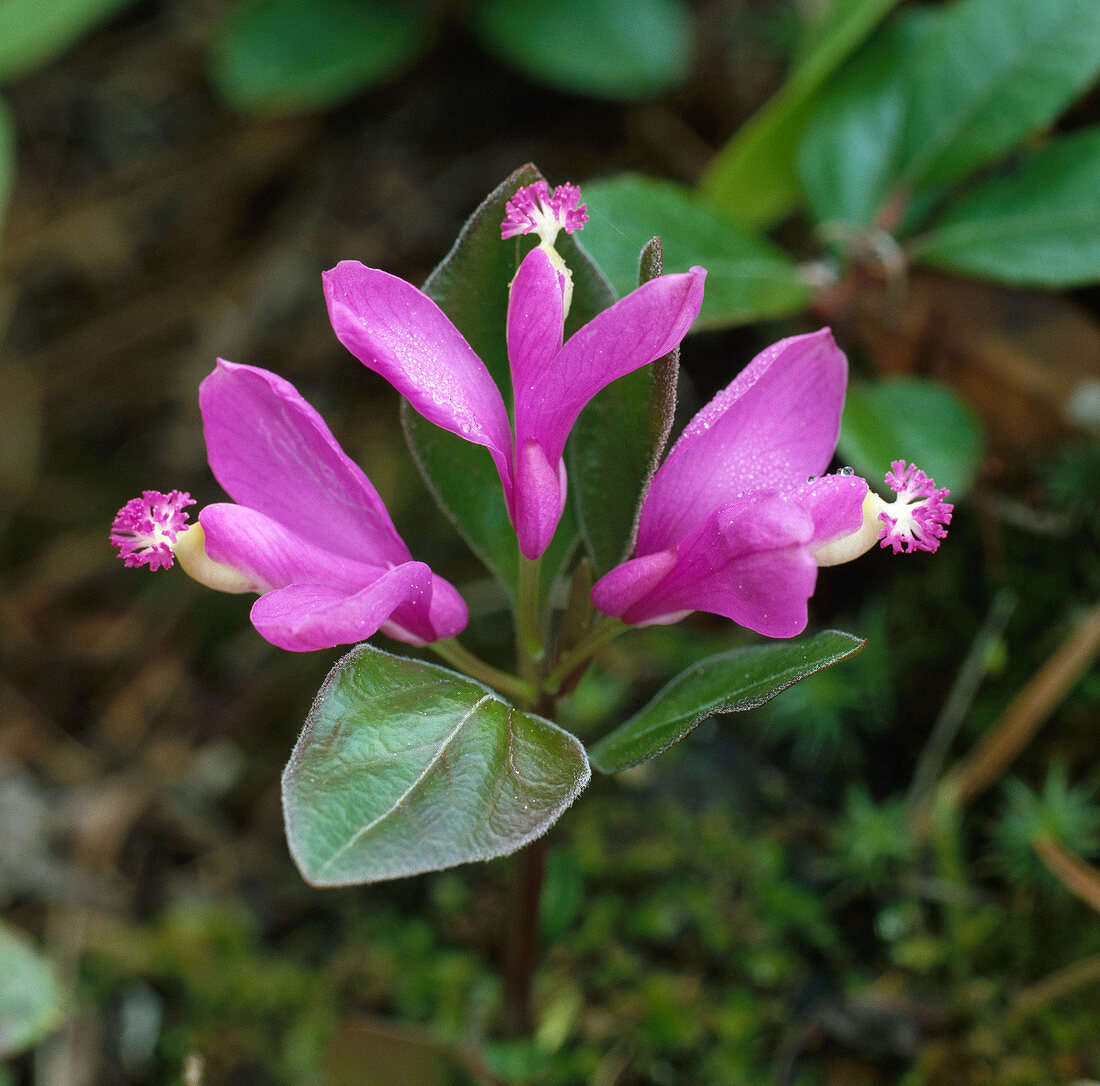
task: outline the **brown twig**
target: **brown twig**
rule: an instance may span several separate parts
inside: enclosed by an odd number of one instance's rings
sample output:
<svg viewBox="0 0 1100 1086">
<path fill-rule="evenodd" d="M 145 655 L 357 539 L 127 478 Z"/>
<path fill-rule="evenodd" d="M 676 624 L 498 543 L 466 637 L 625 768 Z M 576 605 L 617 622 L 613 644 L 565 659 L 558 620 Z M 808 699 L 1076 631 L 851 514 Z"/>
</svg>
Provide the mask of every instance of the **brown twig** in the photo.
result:
<svg viewBox="0 0 1100 1086">
<path fill-rule="evenodd" d="M 1100 955 L 1095 955 L 1055 972 L 1043 979 L 1019 991 L 1012 1003 L 1008 1016 L 1011 1021 L 1017 1021 L 1038 1011 L 1068 994 L 1089 983 L 1100 982 Z"/>
<path fill-rule="evenodd" d="M 1034 838 L 1033 845 L 1043 863 L 1064 887 L 1096 911 L 1100 913 L 1100 873 L 1069 849 L 1049 835 L 1043 834 Z"/>
<path fill-rule="evenodd" d="M 1010 704 L 994 727 L 980 740 L 974 750 L 949 776 L 948 785 L 959 805 L 968 803 L 996 781 L 1008 766 L 1027 745 L 1100 652 L 1100 602 L 1096 602 L 1076 624 L 1066 638 Z"/>
</svg>

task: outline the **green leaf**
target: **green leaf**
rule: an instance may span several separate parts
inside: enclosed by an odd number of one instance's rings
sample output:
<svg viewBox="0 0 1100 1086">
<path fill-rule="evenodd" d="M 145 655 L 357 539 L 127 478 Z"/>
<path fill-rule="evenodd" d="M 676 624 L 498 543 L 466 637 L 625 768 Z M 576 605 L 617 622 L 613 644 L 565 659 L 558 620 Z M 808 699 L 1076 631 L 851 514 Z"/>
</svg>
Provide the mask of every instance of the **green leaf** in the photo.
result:
<svg viewBox="0 0 1100 1086">
<path fill-rule="evenodd" d="M 723 217 L 683 186 L 638 175 L 629 174 L 584 185 L 583 192 L 590 216 L 585 235 L 586 246 L 620 292 L 630 291 L 636 282 L 639 250 L 655 233 L 661 237 L 665 272 L 683 272 L 697 263 L 708 271 L 703 304 L 695 328 L 727 326 L 794 314 L 808 306 L 810 292 L 800 277 L 797 265 L 782 249 Z"/>
<path fill-rule="evenodd" d="M 616 100 L 650 99 L 684 82 L 690 68 L 691 40 L 691 13 L 683 0 L 586 0 L 582 3 L 531 3 L 527 0 L 479 0 L 470 11 L 470 25 L 486 47 L 506 62 L 538 80 L 575 93 Z"/>
<path fill-rule="evenodd" d="M 452 249 L 424 283 L 424 291 L 440 306 L 485 363 L 509 405 L 512 398 L 505 332 L 509 286 L 524 256 L 534 243 L 529 237 L 502 243 L 500 232 L 506 203 L 517 190 L 542 178 L 535 166 L 526 165 L 512 174 L 486 198 L 465 225 Z M 477 556 L 516 597 L 518 593 L 518 544 L 506 510 L 500 480 L 486 450 L 432 425 L 403 405 L 403 419 L 410 448 L 432 493 Z M 565 333 L 570 334 L 613 302 L 615 295 L 592 260 L 572 238 L 562 234 L 555 245 L 573 273 L 574 293 Z M 542 565 L 550 576 L 558 573 L 575 547 L 577 525 L 569 502 Z"/>
<path fill-rule="evenodd" d="M 14 183 L 16 164 L 15 132 L 10 114 L 3 100 L 0 98 L 0 250 L 2 252 L 3 226 Z"/>
<path fill-rule="evenodd" d="M 983 441 L 980 423 L 953 391 L 934 381 L 916 378 L 899 378 L 848 386 L 837 453 L 873 484 L 885 474 L 892 460 L 901 459 L 913 462 L 935 479 L 937 486 L 950 488 L 954 500 L 961 498 L 969 488 L 980 464 Z"/>
<path fill-rule="evenodd" d="M 796 168 L 796 149 L 807 121 L 814 111 L 816 95 L 828 79 L 899 0 L 836 0 L 832 17 L 823 29 L 814 48 L 800 62 L 777 94 L 739 129 L 711 163 L 701 183 L 702 196 L 728 214 L 749 225 L 766 226 L 788 215 L 797 205 L 800 193 Z"/>
<path fill-rule="evenodd" d="M 1050 122 L 1093 81 L 1100 69 L 1100 4 L 1092 0 L 965 0 L 948 11 L 911 68 L 911 106 L 904 136 L 899 178 L 906 188 L 942 186 L 957 181 L 1009 151 L 1029 135 Z"/>
<path fill-rule="evenodd" d="M 10 81 L 41 66 L 63 51 L 96 25 L 132 0 L 0 0 L 0 82 Z"/>
<path fill-rule="evenodd" d="M 598 577 L 625 559 L 633 548 L 640 502 L 659 461 L 673 423 L 679 355 L 678 350 L 613 382 L 588 404 L 575 424 L 569 448 L 570 485 L 583 538 Z M 661 275 L 661 243 L 656 237 L 642 250 L 639 281 L 643 283 Z"/>
<path fill-rule="evenodd" d="M 671 681 L 641 710 L 594 745 L 588 753 L 592 765 L 605 774 L 619 772 L 652 759 L 690 734 L 702 721 L 718 713 L 740 712 L 758 707 L 797 682 L 862 650 L 867 642 L 840 631 L 824 631 L 805 641 L 769 643 L 761 646 L 735 649 L 697 662 Z"/>
<path fill-rule="evenodd" d="M 818 100 L 799 147 L 798 164 L 802 185 L 815 216 L 820 223 L 839 222 L 871 227 L 893 180 L 908 107 L 906 71 L 940 15 L 934 11 L 914 9 L 882 29 L 841 71 Z"/>
<path fill-rule="evenodd" d="M 1093 128 L 1059 140 L 1021 160 L 1010 172 L 983 183 L 947 209 L 930 233 L 909 243 L 909 252 L 922 263 L 1015 284 L 1054 287 L 1080 286 L 1100 280 L 1100 128 Z"/>
<path fill-rule="evenodd" d="M 351 98 L 365 87 L 381 82 L 414 59 L 431 40 L 432 26 L 421 4 L 386 0 L 244 0 L 224 21 L 211 49 L 210 62 L 212 77 L 224 99 L 237 110 L 268 115 L 296 113 L 324 109 Z"/>
<path fill-rule="evenodd" d="M 30 940 L 0 920 L 0 1058 L 13 1056 L 37 1043 L 56 1028 L 61 1018 L 61 993 L 53 968 L 36 950 Z"/>
<path fill-rule="evenodd" d="M 591 775 L 583 748 L 574 737 L 546 719 L 519 712 L 486 687 L 439 666 L 388 654 L 364 643 L 336 664 L 318 695 L 283 777 L 283 803 L 290 851 L 305 879 L 316 886 L 361 884 L 431 871 L 512 853 L 545 832 L 586 785 Z"/>
</svg>

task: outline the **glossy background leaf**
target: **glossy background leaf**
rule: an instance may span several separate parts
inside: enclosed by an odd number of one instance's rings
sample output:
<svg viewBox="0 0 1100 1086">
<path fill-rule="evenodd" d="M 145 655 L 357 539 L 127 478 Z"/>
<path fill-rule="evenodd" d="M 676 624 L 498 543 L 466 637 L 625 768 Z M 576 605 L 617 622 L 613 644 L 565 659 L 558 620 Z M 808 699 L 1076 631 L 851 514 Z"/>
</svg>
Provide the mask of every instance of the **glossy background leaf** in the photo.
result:
<svg viewBox="0 0 1100 1086">
<path fill-rule="evenodd" d="M 414 58 L 429 43 L 431 23 L 421 3 L 393 0 L 247 0 L 228 14 L 211 51 L 211 73 L 225 100 L 237 109 L 264 114 L 298 113 L 325 108 L 347 99 L 365 87 L 385 79 Z"/>
<path fill-rule="evenodd" d="M 0 1058 L 14 1055 L 34 1045 L 55 1029 L 61 1019 L 61 998 L 59 986 L 52 967 L 26 937 L 0 920 Z"/>
<path fill-rule="evenodd" d="M 746 225 L 767 226 L 793 211 L 798 202 L 799 192 L 795 153 L 805 125 L 815 107 L 815 96 L 843 61 L 856 49 L 898 0 L 835 0 L 829 18 L 813 32 L 813 42 L 779 92 L 735 133 L 710 164 L 700 186 L 703 197 Z"/>
<path fill-rule="evenodd" d="M 911 68 L 911 106 L 904 137 L 900 176 L 906 187 L 942 185 L 959 180 L 1013 148 L 1034 131 L 1051 122 L 1100 73 L 1100 5 L 1093 0 L 963 0 L 948 11 Z"/>
<path fill-rule="evenodd" d="M 908 107 L 907 69 L 938 18 L 934 12 L 916 9 L 900 16 L 876 34 L 842 70 L 816 102 L 798 151 L 799 177 L 811 208 L 819 223 L 840 222 L 870 227 L 894 178 Z"/>
<path fill-rule="evenodd" d="M 95 25 L 133 0 L 0 0 L 0 82 L 16 78 L 42 65 L 60 53 Z"/>
<path fill-rule="evenodd" d="M 689 71 L 692 31 L 691 12 L 683 0 L 586 0 L 582 3 L 532 3 L 527 0 L 479 0 L 470 11 L 470 25 L 486 47 L 506 62 L 541 81 L 575 93 L 604 98 L 630 100 L 654 97 L 682 83 Z"/>
<path fill-rule="evenodd" d="M 789 686 L 860 651 L 867 642 L 841 631 L 825 631 L 803 641 L 773 642 L 759 646 L 736 649 L 698 661 L 670 682 L 641 710 L 589 749 L 591 764 L 603 773 L 619 772 L 652 759 L 687 736 L 704 720 L 718 713 L 747 711 L 767 702 Z"/>
<path fill-rule="evenodd" d="M 590 772 L 582 745 L 551 722 L 517 711 L 489 689 L 444 668 L 361 645 L 341 660 L 330 673 L 316 700 L 283 777 L 284 812 L 290 850 L 305 879 L 318 886 L 350 885 L 401 877 L 509 854 L 545 832 L 588 782 Z"/>
<path fill-rule="evenodd" d="M 719 327 L 793 314 L 808 305 L 809 291 L 800 278 L 796 263 L 779 247 L 722 216 L 681 185 L 630 174 L 586 184 L 583 190 L 590 214 L 584 242 L 619 292 L 625 293 L 636 284 L 639 251 L 655 233 L 661 237 L 665 273 L 682 272 L 697 264 L 706 267 L 708 275 L 702 308 L 695 327 Z"/>
<path fill-rule="evenodd" d="M 596 396 L 583 411 L 575 424 L 569 446 L 569 477 L 579 525 L 597 577 L 624 560 L 632 549 L 640 502 L 662 452 L 672 424 L 679 363 L 678 347 L 670 354 L 615 381 Z M 642 251 L 638 281 L 643 283 L 661 275 L 661 244 L 655 237 Z"/>
<path fill-rule="evenodd" d="M 918 378 L 896 378 L 873 383 L 854 383 L 848 387 L 838 444 L 838 456 L 867 478 L 872 487 L 881 490 L 881 480 L 895 458 L 912 462 L 934 478 L 938 486 L 950 488 L 953 501 L 965 496 L 980 465 L 983 442 L 980 425 L 970 409 L 948 388 L 936 382 Z"/>
<path fill-rule="evenodd" d="M 947 209 L 928 234 L 910 243 L 910 252 L 922 263 L 1015 284 L 1061 287 L 1079 286 L 1100 280 L 1100 129 L 1091 129 L 1060 139 L 1025 157 L 1006 173 L 981 184 Z"/>
</svg>

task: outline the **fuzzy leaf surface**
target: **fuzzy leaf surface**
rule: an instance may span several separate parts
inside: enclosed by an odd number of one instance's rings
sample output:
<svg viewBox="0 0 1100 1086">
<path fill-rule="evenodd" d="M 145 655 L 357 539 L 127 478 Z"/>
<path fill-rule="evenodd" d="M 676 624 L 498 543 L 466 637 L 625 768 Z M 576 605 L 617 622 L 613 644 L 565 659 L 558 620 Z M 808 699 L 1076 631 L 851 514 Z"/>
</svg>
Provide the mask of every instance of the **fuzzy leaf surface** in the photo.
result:
<svg viewBox="0 0 1100 1086">
<path fill-rule="evenodd" d="M 575 424 L 569 448 L 570 481 L 581 532 L 598 577 L 625 559 L 633 547 L 640 503 L 667 441 L 674 415 L 679 359 L 679 349 L 613 382 L 590 401 Z M 661 241 L 655 237 L 641 251 L 638 281 L 644 283 L 662 274 Z"/>
<path fill-rule="evenodd" d="M 589 749 L 590 763 L 603 773 L 616 773 L 643 763 L 659 755 L 692 732 L 702 722 L 715 714 L 750 710 L 766 703 L 791 685 L 862 650 L 867 642 L 841 631 L 825 631 L 803 641 L 781 642 L 731 650 L 697 662 L 671 681 L 645 707 Z"/>
<path fill-rule="evenodd" d="M 518 711 L 487 688 L 443 667 L 385 653 L 364 643 L 337 663 L 320 691 L 283 776 L 283 804 L 290 852 L 306 880 L 317 886 L 362 884 L 426 872 L 510 854 L 545 832 L 587 784 L 590 772 L 583 747 L 574 737 L 547 720 Z"/>
</svg>

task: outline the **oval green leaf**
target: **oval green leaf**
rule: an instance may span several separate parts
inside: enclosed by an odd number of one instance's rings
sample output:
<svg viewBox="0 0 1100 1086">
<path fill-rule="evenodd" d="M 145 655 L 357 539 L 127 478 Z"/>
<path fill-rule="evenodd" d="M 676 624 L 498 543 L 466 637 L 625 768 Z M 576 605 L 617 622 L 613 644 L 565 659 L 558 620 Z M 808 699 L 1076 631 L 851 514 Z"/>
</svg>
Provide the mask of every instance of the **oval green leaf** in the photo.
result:
<svg viewBox="0 0 1100 1086">
<path fill-rule="evenodd" d="M 0 1057 L 10 1057 L 33 1046 L 54 1030 L 61 1020 L 61 997 L 59 985 L 52 967 L 36 950 L 30 940 L 0 920 Z"/>
<path fill-rule="evenodd" d="M 652 759 L 686 737 L 703 721 L 716 714 L 750 710 L 763 704 L 793 684 L 862 650 L 867 642 L 841 631 L 824 631 L 807 640 L 795 642 L 773 642 L 765 645 L 735 649 L 697 662 L 671 681 L 640 711 L 591 747 L 588 753 L 591 764 L 603 773 L 617 773 Z"/>
<path fill-rule="evenodd" d="M 638 252 L 655 234 L 661 237 L 665 273 L 685 272 L 693 265 L 705 266 L 708 273 L 703 304 L 695 328 L 728 326 L 798 313 L 808 305 L 810 294 L 793 259 L 780 248 L 720 215 L 683 186 L 638 175 L 629 174 L 584 185 L 583 194 L 591 217 L 585 232 L 585 245 L 621 294 L 633 289 L 638 279 Z"/>
<path fill-rule="evenodd" d="M 934 381 L 917 378 L 902 378 L 850 385 L 847 390 L 837 454 L 873 484 L 882 479 L 892 460 L 903 459 L 915 464 L 935 479 L 937 486 L 950 488 L 954 501 L 966 494 L 980 465 L 983 443 L 982 429 L 976 417 L 952 390 Z"/>
<path fill-rule="evenodd" d="M 903 142 L 900 177 L 907 188 L 940 186 L 955 182 L 1009 151 L 1033 132 L 1053 121 L 1096 77 L 1100 69 L 1100 4 L 1093 0 L 963 0 L 948 11 L 911 68 L 910 109 Z"/>
<path fill-rule="evenodd" d="M 934 266 L 1014 284 L 1058 288 L 1079 286 L 1100 281 L 1100 128 L 1094 128 L 1060 139 L 1022 159 L 1010 172 L 979 185 L 947 209 L 931 231 L 908 246 L 915 260 Z"/>
<path fill-rule="evenodd" d="M 305 880 L 318 887 L 361 884 L 422 873 L 510 854 L 544 833 L 585 787 L 591 775 L 583 747 L 573 736 L 547 720 L 518 711 L 486 687 L 442 667 L 388 654 L 364 643 L 337 663 L 320 691 L 283 776 L 283 803 L 289 849 Z"/>
<path fill-rule="evenodd" d="M 133 0 L 53 0 L 47 3 L 40 0 L 0 0 L 0 82 L 7 82 L 37 68 L 62 52 L 90 29 Z"/>
<path fill-rule="evenodd" d="M 245 0 L 227 16 L 211 49 L 210 66 L 214 82 L 229 105 L 242 111 L 270 115 L 298 113 L 324 109 L 350 98 L 363 88 L 386 79 L 417 56 L 431 39 L 431 23 L 421 5 L 393 0 Z"/>
<path fill-rule="evenodd" d="M 586 0 L 582 3 L 532 3 L 527 0 L 479 0 L 470 11 L 471 26 L 486 47 L 509 64 L 540 81 L 579 94 L 616 100 L 635 100 L 655 97 L 683 83 L 690 69 L 691 13 L 683 0 Z"/>
</svg>

